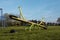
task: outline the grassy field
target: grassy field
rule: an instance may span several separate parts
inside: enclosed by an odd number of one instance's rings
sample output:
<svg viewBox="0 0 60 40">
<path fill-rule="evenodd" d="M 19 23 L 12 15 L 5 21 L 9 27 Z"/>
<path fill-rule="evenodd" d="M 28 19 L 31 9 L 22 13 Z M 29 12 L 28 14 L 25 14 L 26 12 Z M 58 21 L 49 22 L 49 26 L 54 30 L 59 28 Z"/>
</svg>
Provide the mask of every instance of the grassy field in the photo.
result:
<svg viewBox="0 0 60 40">
<path fill-rule="evenodd" d="M 2 28 L 1 26 L 0 31 L 0 40 L 60 40 L 60 26 L 48 26 L 48 29 L 46 30 L 41 30 L 41 27 L 39 30 L 38 28 L 32 29 L 32 31 L 27 30 L 29 29 L 25 30 L 25 27 L 21 26 L 22 27 L 18 27 L 14 26 L 15 27 L 10 27 Z M 10 30 L 13 29 L 17 31 L 14 33 L 10 33 Z"/>
</svg>

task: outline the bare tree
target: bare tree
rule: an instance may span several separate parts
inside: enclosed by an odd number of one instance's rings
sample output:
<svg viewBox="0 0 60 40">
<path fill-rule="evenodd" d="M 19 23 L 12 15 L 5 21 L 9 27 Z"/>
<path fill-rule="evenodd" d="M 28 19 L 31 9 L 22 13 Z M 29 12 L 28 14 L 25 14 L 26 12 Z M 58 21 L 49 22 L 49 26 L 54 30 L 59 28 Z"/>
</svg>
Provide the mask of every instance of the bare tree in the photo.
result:
<svg viewBox="0 0 60 40">
<path fill-rule="evenodd" d="M 58 23 L 60 23 L 60 16 L 57 20 Z"/>
</svg>

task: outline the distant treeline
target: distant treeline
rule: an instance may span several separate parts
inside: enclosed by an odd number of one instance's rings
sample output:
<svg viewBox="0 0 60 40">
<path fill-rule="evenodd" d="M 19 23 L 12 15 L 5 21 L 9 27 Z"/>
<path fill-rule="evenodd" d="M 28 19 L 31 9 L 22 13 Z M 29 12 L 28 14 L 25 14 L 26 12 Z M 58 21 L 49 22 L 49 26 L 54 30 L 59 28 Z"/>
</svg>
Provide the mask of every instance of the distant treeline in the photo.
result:
<svg viewBox="0 0 60 40">
<path fill-rule="evenodd" d="M 6 26 L 4 27 L 13 26 L 30 26 L 32 24 L 21 22 L 22 21 L 17 21 L 9 18 L 9 15 L 11 14 L 6 13 L 5 12 L 4 17 L 6 19 L 2 20 L 1 21 L 2 17 L 0 20 L 0 26 Z M 56 22 L 57 23 L 49 22 L 43 22 L 46 23 L 47 26 L 60 26 L 60 17 L 59 17 Z M 39 23 L 38 24 L 42 21 L 32 20 L 28 20 L 35 23 Z"/>
<path fill-rule="evenodd" d="M 47 26 L 60 26 L 60 23 L 56 22 L 57 23 L 51 22 L 45 22 Z M 30 20 L 31 22 L 40 23 L 41 21 L 34 20 Z"/>
<path fill-rule="evenodd" d="M 8 20 L 10 21 L 3 20 L 3 23 L 0 19 L 0 26 L 7 26 L 5 27 L 12 26 L 30 26 L 30 24 L 29 23 L 25 23 L 20 21 L 12 20 Z M 57 23 L 45 22 L 47 26 L 60 26 L 60 23 Z M 32 20 L 28 20 L 35 23 L 39 23 L 38 24 L 42 21 Z"/>
</svg>

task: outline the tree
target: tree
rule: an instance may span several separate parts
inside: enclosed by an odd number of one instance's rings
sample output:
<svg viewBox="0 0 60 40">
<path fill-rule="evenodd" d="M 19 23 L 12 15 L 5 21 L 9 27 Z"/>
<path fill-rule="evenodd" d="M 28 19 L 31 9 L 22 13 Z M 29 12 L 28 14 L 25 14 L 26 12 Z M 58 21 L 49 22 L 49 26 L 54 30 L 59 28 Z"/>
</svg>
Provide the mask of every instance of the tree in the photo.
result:
<svg viewBox="0 0 60 40">
<path fill-rule="evenodd" d="M 10 14 L 6 13 L 4 14 L 5 20 L 5 26 L 11 26 L 13 22 L 12 21 L 9 17 Z"/>
<path fill-rule="evenodd" d="M 58 23 L 60 23 L 60 16 L 57 20 Z"/>
</svg>

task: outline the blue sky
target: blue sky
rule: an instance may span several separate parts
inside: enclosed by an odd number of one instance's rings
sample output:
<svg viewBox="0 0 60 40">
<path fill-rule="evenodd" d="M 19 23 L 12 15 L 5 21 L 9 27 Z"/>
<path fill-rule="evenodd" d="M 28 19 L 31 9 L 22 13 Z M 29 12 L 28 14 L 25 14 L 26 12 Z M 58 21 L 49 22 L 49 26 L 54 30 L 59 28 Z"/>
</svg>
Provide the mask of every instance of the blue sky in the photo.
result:
<svg viewBox="0 0 60 40">
<path fill-rule="evenodd" d="M 19 15 L 18 5 L 19 6 L 23 7 L 22 8 L 23 14 L 26 19 L 31 20 L 32 19 L 41 20 L 42 17 L 44 17 L 45 21 L 47 21 L 51 22 L 56 21 L 59 16 L 60 18 L 60 0 L 0 0 L 0 8 L 3 8 L 3 12 L 6 13 L 14 14 L 15 15 Z"/>
</svg>

